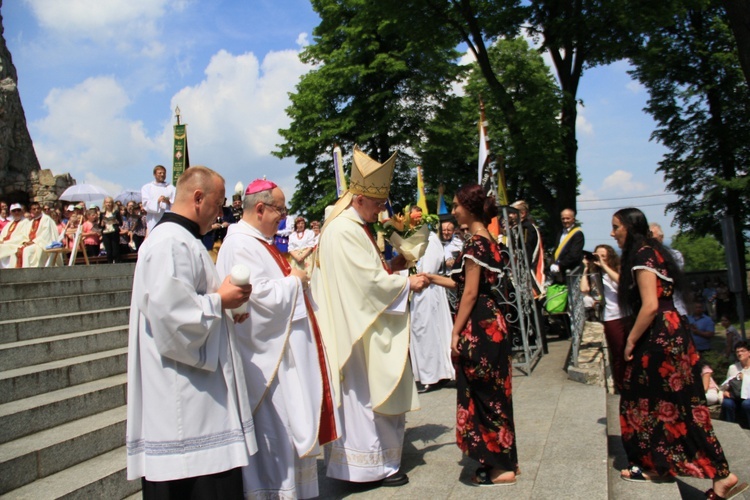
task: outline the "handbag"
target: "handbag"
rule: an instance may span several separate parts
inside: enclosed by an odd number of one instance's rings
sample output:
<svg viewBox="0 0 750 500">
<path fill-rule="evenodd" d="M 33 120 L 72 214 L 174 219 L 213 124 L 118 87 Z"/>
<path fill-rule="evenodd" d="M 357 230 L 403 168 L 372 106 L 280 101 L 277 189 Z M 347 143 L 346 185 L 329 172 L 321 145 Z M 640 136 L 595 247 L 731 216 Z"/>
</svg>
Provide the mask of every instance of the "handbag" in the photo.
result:
<svg viewBox="0 0 750 500">
<path fill-rule="evenodd" d="M 728 390 L 732 399 L 738 400 L 742 399 L 741 396 L 742 384 L 742 380 L 739 376 L 739 374 L 727 382 Z"/>
<path fill-rule="evenodd" d="M 548 313 L 553 314 L 561 313 L 565 312 L 567 304 L 568 289 L 565 284 L 552 284 L 547 287 L 546 294 L 545 308 Z"/>
</svg>

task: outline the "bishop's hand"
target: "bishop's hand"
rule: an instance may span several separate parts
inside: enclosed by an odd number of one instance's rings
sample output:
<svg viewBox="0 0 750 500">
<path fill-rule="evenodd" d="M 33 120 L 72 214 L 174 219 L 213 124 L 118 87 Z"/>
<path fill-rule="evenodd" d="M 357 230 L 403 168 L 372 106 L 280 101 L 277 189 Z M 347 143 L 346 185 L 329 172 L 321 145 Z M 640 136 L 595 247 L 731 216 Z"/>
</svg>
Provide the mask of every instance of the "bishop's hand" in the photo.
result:
<svg viewBox="0 0 750 500">
<path fill-rule="evenodd" d="M 420 292 L 430 284 L 429 279 L 423 274 L 419 274 L 417 275 L 413 275 L 409 276 L 410 290 L 416 292 Z"/>
</svg>

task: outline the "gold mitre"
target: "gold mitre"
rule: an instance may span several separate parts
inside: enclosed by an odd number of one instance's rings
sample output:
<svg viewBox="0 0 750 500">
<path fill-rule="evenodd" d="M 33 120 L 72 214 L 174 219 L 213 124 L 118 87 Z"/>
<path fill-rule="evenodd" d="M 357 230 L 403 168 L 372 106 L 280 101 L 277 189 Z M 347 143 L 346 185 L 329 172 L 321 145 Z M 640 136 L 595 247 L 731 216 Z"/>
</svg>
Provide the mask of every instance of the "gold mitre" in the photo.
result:
<svg viewBox="0 0 750 500">
<path fill-rule="evenodd" d="M 387 199 L 389 195 L 392 177 L 393 175 L 397 153 L 395 152 L 385 163 L 381 164 L 370 157 L 355 146 L 353 150 L 353 163 L 351 171 L 349 190 L 352 194 L 366 196 L 379 199 Z"/>
</svg>

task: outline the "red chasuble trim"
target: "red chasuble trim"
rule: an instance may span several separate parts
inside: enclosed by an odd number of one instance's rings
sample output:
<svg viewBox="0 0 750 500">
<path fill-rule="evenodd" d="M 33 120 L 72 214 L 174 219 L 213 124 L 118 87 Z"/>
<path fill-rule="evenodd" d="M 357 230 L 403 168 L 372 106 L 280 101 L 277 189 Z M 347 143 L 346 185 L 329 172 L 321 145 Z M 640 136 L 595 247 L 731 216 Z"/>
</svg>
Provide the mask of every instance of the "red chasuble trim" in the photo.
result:
<svg viewBox="0 0 750 500">
<path fill-rule="evenodd" d="M 18 224 L 18 222 L 16 221 L 12 221 L 8 232 L 3 240 L 4 243 L 10 239 Z"/>
<path fill-rule="evenodd" d="M 36 234 L 40 225 L 41 217 L 33 220 L 31 229 L 27 240 L 31 243 L 36 238 Z M 23 267 L 23 251 L 26 247 L 26 245 L 21 245 L 17 251 L 16 255 L 17 259 L 16 267 L 19 268 Z"/>
<path fill-rule="evenodd" d="M 334 414 L 335 409 L 331 394 L 330 384 L 327 372 L 324 352 L 320 332 L 315 315 L 308 297 L 304 294 L 304 299 L 309 319 L 313 330 L 318 356 L 320 369 L 323 385 L 323 403 L 321 411 L 321 422 L 318 435 L 320 446 L 335 440 L 339 437 L 336 433 L 336 428 Z M 277 263 L 285 277 L 290 275 L 291 271 L 291 266 L 276 247 L 259 238 L 255 238 L 263 244 Z"/>
</svg>

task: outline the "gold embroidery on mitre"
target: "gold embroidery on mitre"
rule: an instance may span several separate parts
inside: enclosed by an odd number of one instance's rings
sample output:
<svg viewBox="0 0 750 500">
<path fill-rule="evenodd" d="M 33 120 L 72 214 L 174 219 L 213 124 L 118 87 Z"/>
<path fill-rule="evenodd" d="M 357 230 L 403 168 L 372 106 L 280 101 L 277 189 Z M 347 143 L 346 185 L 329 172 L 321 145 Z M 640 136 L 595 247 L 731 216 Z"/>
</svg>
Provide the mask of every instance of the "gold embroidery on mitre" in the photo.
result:
<svg viewBox="0 0 750 500">
<path fill-rule="evenodd" d="M 370 157 L 355 146 L 353 150 L 353 166 L 351 172 L 349 189 L 350 193 L 368 196 L 375 198 L 384 199 L 388 198 L 397 154 L 395 152 L 385 163 L 381 164 Z"/>
</svg>

